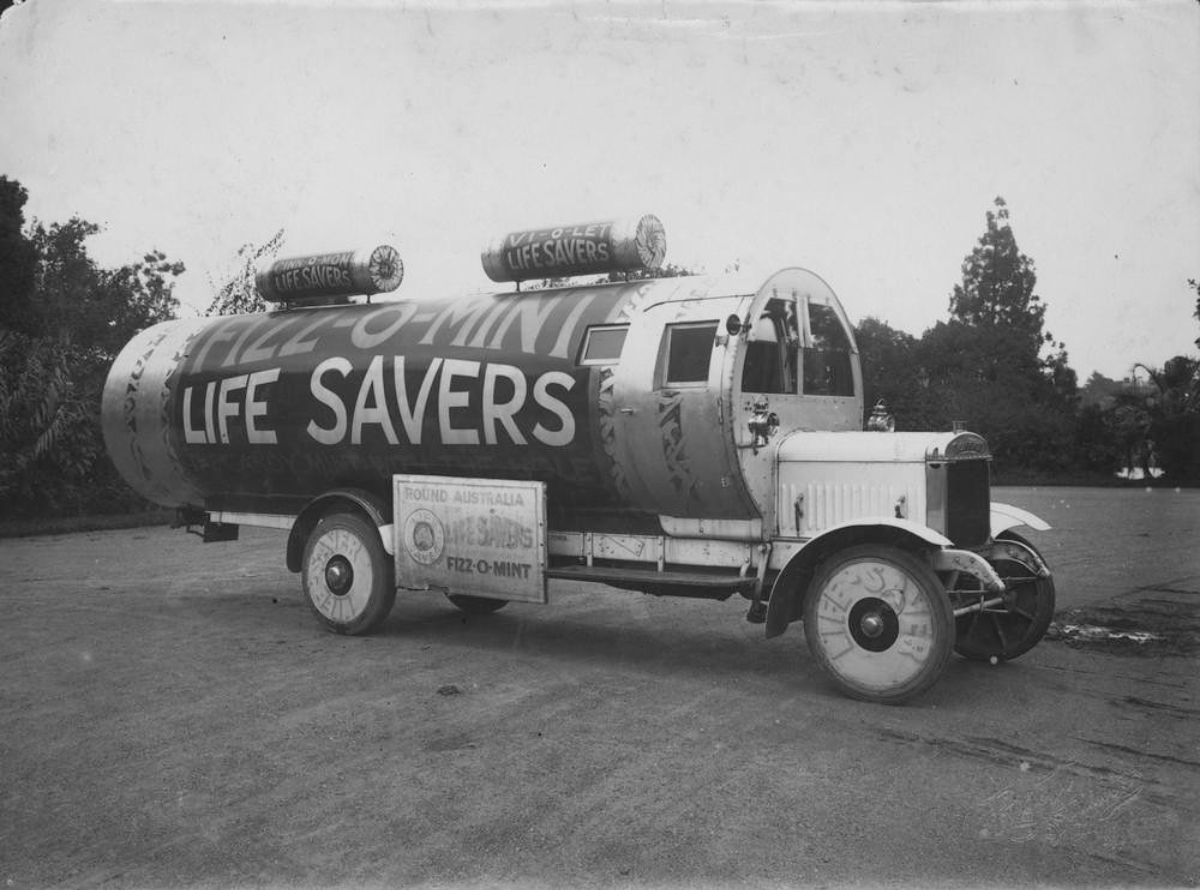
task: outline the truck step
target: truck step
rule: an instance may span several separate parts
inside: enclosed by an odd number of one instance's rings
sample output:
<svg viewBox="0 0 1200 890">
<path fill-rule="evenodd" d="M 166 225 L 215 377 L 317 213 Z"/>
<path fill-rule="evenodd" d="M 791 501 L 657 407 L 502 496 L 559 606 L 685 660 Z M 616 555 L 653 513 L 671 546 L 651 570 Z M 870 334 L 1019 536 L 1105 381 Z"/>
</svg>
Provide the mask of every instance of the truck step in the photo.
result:
<svg viewBox="0 0 1200 890">
<path fill-rule="evenodd" d="M 546 569 L 546 577 L 570 580 L 638 584 L 660 584 L 681 585 L 713 589 L 737 590 L 752 589 L 756 581 L 755 577 L 731 573 L 719 573 L 671 570 L 659 571 L 655 569 L 614 566 L 565 565 Z"/>
</svg>

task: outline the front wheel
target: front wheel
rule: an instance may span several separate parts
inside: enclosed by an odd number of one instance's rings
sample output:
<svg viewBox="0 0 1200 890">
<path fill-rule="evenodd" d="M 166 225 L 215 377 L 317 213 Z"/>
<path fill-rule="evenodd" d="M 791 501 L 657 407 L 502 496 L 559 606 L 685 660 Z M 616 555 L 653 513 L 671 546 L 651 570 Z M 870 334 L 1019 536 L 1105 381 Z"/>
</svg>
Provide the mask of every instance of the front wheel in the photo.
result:
<svg viewBox="0 0 1200 890">
<path fill-rule="evenodd" d="M 835 554 L 821 563 L 804 599 L 803 617 L 806 640 L 818 663 L 845 694 L 861 700 L 892 704 L 906 701 L 928 690 L 939 678 L 952 653 L 955 637 L 954 617 L 948 595 L 931 567 L 911 553 L 889 546 L 860 545 Z"/>
<path fill-rule="evenodd" d="M 393 582 L 393 571 L 378 530 L 374 524 L 354 513 L 332 513 L 320 519 L 306 542 L 302 570 L 302 584 L 305 596 L 316 617 L 328 629 L 339 634 L 356 635 L 366 634 L 377 628 L 387 616 L 393 605 L 396 591 Z"/>
<path fill-rule="evenodd" d="M 1040 577 L 1022 562 L 1001 557 L 991 561 L 1007 585 L 1003 604 L 996 608 L 966 614 L 958 619 L 956 651 L 967 659 L 981 661 L 1014 659 L 1028 652 L 1041 640 L 1053 619 L 1055 608 L 1055 586 L 1052 577 Z M 1016 532 L 1005 531 L 996 536 L 998 542 L 1010 542 L 1029 549 L 1044 563 L 1040 553 L 1030 542 Z"/>
</svg>

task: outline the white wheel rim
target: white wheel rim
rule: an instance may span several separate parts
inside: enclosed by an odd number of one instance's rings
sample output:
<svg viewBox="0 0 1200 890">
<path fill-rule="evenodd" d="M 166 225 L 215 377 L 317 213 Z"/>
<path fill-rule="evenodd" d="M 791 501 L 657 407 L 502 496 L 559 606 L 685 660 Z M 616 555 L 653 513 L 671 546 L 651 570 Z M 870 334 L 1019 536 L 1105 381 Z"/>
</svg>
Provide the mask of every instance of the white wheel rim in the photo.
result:
<svg viewBox="0 0 1200 890">
<path fill-rule="evenodd" d="M 832 575 L 821 591 L 817 609 L 819 643 L 832 670 L 854 685 L 870 691 L 884 691 L 904 685 L 921 672 L 933 652 L 934 619 L 928 592 L 905 571 L 887 562 L 864 560 L 845 565 Z M 884 647 L 873 652 L 867 645 Z"/>
<path fill-rule="evenodd" d="M 306 569 L 310 598 L 317 611 L 330 621 L 341 624 L 348 624 L 363 614 L 369 603 L 374 580 L 371 559 L 362 541 L 349 530 L 339 528 L 327 531 L 318 538 L 312 549 Z M 334 590 L 330 583 L 330 577 L 346 577 L 344 573 L 347 568 L 350 572 L 348 586 Z"/>
</svg>

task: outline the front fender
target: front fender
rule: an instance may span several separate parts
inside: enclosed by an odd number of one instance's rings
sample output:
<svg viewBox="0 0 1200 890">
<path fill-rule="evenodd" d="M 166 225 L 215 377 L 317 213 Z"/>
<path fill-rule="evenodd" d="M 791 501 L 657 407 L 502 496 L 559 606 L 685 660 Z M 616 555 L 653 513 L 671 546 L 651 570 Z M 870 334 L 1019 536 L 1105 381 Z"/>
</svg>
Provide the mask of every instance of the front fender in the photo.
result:
<svg viewBox="0 0 1200 890">
<path fill-rule="evenodd" d="M 914 536 L 931 545 L 945 547 L 953 546 L 953 542 L 942 534 L 922 524 L 910 520 L 883 516 L 855 519 L 832 526 L 813 538 L 805 544 L 805 549 L 851 529 L 875 529 L 892 528 Z"/>
<path fill-rule="evenodd" d="M 808 581 L 824 554 L 858 544 L 873 542 L 906 545 L 911 549 L 952 547 L 952 541 L 926 526 L 907 520 L 883 516 L 860 519 L 833 526 L 807 542 L 790 559 L 774 580 L 768 600 L 765 633 L 768 638 L 782 634 L 790 622 L 800 619 L 803 597 Z"/>
<path fill-rule="evenodd" d="M 1046 531 L 1052 527 L 1043 520 L 1032 513 L 1010 505 L 992 502 L 991 507 L 990 525 L 991 535 L 994 537 L 1004 531 L 1018 526 L 1025 525 L 1037 531 Z"/>
</svg>

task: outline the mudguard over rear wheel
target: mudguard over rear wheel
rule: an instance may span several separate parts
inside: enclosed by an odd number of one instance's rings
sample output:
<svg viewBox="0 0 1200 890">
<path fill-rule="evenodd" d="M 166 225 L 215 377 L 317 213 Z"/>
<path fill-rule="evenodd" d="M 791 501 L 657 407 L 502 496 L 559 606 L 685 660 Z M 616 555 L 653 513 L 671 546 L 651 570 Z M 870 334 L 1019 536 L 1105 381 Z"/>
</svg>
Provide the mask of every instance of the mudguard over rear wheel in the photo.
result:
<svg viewBox="0 0 1200 890">
<path fill-rule="evenodd" d="M 954 617 L 947 593 L 931 567 L 915 555 L 894 547 L 861 544 L 830 556 L 818 568 L 804 600 L 803 617 L 806 640 L 816 660 L 845 694 L 863 700 L 881 703 L 900 703 L 923 693 L 938 680 L 951 655 L 955 639 Z"/>
<path fill-rule="evenodd" d="M 327 514 L 319 520 L 306 541 L 301 573 L 304 594 L 313 612 L 326 628 L 337 633 L 351 635 L 367 634 L 377 628 L 387 616 L 393 605 L 396 591 L 393 581 L 393 568 L 376 526 L 357 514 L 347 512 Z"/>
</svg>

